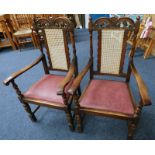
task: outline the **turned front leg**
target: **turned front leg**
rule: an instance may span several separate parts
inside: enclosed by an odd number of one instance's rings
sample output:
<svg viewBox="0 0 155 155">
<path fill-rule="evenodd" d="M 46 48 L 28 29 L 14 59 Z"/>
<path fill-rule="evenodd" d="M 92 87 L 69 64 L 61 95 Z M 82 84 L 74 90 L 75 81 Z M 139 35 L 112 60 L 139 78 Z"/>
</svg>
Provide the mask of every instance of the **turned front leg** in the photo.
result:
<svg viewBox="0 0 155 155">
<path fill-rule="evenodd" d="M 65 111 L 68 123 L 70 130 L 73 131 L 74 129 L 73 119 L 72 116 L 71 112 L 69 108 L 68 107 Z"/>
<path fill-rule="evenodd" d="M 28 115 L 33 122 L 37 121 L 37 120 L 33 112 L 32 112 L 30 107 L 28 103 L 24 101 L 23 100 L 23 96 L 17 85 L 14 81 L 10 82 L 12 83 L 12 85 L 16 92 L 20 101 L 22 104 L 25 110 L 28 114 Z"/>
</svg>

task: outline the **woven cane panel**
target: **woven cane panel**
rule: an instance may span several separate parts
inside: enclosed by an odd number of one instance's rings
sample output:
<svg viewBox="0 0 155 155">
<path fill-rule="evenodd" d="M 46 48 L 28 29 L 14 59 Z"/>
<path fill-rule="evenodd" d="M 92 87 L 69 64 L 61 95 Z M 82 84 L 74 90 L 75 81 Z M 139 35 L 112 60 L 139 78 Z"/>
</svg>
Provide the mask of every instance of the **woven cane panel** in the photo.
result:
<svg viewBox="0 0 155 155">
<path fill-rule="evenodd" d="M 102 40 L 101 41 L 101 68 L 100 72 L 103 73 L 115 74 L 119 74 L 120 63 L 121 59 L 122 49 L 124 34 L 124 30 L 102 30 L 101 35 Z"/>
<path fill-rule="evenodd" d="M 67 61 L 66 56 L 64 43 L 63 32 L 61 29 L 45 29 L 45 32 L 48 46 L 51 60 L 53 69 L 59 69 L 66 70 L 68 69 L 67 65 Z"/>
</svg>

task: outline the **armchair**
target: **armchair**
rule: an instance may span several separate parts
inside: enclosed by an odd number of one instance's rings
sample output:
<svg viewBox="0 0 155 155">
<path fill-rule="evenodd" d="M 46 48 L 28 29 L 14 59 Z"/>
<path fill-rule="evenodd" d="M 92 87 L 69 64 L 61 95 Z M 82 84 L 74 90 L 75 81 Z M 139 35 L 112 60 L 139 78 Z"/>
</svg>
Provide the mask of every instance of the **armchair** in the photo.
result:
<svg viewBox="0 0 155 155">
<path fill-rule="evenodd" d="M 74 30 L 74 26 L 71 21 L 67 18 L 63 17 L 57 17 L 59 18 L 54 18 L 38 19 L 34 20 L 34 26 L 37 36 L 36 35 L 41 53 L 40 57 L 31 64 L 27 66 L 19 71 L 14 73 L 6 79 L 5 79 L 3 84 L 8 85 L 11 83 L 17 94 L 20 101 L 24 107 L 29 116 L 32 121 L 37 121 L 35 115 L 36 111 L 41 107 L 39 106 L 45 106 L 51 108 L 59 109 L 65 111 L 69 126 L 72 131 L 74 129 L 72 117 L 71 112 L 71 105 L 73 97 L 67 93 L 67 89 L 68 90 L 74 78 L 78 73 L 77 63 L 76 50 L 73 32 Z M 42 62 L 45 74 L 40 80 L 35 83 L 25 92 L 21 92 L 17 85 L 15 81 L 19 76 L 27 71 L 36 65 L 41 62 Z M 70 37 L 73 50 L 73 56 L 72 63 L 69 53 L 68 42 L 67 35 Z M 50 71 L 67 72 L 67 75 L 65 76 L 50 74 Z M 45 47 L 48 59 L 47 63 L 45 56 L 43 49 L 43 43 Z M 30 104 L 38 105 L 34 111 L 31 110 Z M 40 42 L 41 37 L 44 39 Z"/>
<path fill-rule="evenodd" d="M 90 17 L 89 25 L 90 41 L 90 59 L 86 67 L 82 71 L 74 80 L 71 87 L 68 91 L 72 96 L 75 96 L 75 117 L 77 124 L 77 130 L 81 133 L 83 129 L 82 124 L 82 115 L 87 113 L 91 114 L 104 116 L 108 117 L 112 117 L 125 120 L 128 122 L 128 132 L 127 139 L 132 139 L 134 131 L 136 128 L 140 115 L 143 106 L 150 105 L 151 103 L 146 87 L 142 79 L 136 69 L 133 62 L 133 58 L 135 51 L 136 42 L 136 38 L 139 28 L 139 19 L 135 22 L 129 18 L 100 18 L 93 22 Z M 137 82 L 140 94 L 140 100 L 138 104 L 136 104 L 132 96 L 129 84 L 131 74 L 133 74 Z M 129 56 L 129 62 L 127 72 L 123 71 L 125 55 L 126 51 L 127 41 L 131 34 L 133 34 L 133 42 Z M 94 31 L 97 31 L 98 35 L 97 63 L 97 69 L 94 69 L 93 46 L 93 41 L 92 36 Z M 85 75 L 90 70 L 90 79 L 88 84 L 80 96 L 76 94 L 76 91 L 80 85 L 81 81 Z M 97 77 L 102 75 L 107 76 L 121 77 L 125 80 L 123 81 L 101 79 L 97 79 Z"/>
</svg>

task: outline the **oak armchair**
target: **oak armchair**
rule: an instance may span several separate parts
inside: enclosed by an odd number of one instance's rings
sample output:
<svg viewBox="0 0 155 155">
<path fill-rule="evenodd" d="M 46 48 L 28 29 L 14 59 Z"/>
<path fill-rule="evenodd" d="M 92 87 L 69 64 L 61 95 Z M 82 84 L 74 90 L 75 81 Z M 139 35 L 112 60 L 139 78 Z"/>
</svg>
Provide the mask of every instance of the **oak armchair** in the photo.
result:
<svg viewBox="0 0 155 155">
<path fill-rule="evenodd" d="M 77 64 L 76 50 L 73 32 L 74 30 L 74 26 L 71 21 L 67 18 L 61 17 L 56 18 L 52 18 L 40 19 L 34 20 L 34 26 L 37 36 L 41 53 L 40 57 L 31 64 L 17 72 L 14 73 L 5 80 L 3 84 L 8 85 L 11 83 L 17 94 L 20 101 L 24 107 L 29 116 L 32 121 L 37 121 L 35 114 L 38 109 L 42 106 L 63 110 L 65 111 L 70 129 L 72 130 L 74 129 L 71 111 L 72 96 L 67 93 L 67 89 L 68 90 L 72 82 L 78 71 Z M 15 81 L 17 77 L 18 77 L 25 72 L 29 70 L 40 62 L 42 62 L 45 74 L 40 80 L 35 83 L 25 92 L 21 92 L 17 85 Z M 73 56 L 72 63 L 69 53 L 68 40 L 70 36 L 73 52 Z M 50 74 L 50 71 L 65 72 L 68 74 L 65 76 Z M 38 105 L 34 111 L 31 110 L 30 104 Z M 48 62 L 46 62 L 44 51 L 44 46 L 48 58 Z M 45 38 L 41 42 L 40 41 L 41 38 Z"/>
<path fill-rule="evenodd" d="M 134 65 L 133 61 L 133 57 L 135 52 L 136 38 L 139 28 L 139 19 L 135 22 L 129 18 L 111 18 L 100 18 L 93 22 L 90 17 L 89 25 L 90 41 L 90 58 L 88 63 L 79 75 L 75 78 L 71 87 L 68 92 L 75 97 L 75 117 L 77 124 L 77 130 L 82 133 L 82 115 L 87 113 L 97 115 L 112 117 L 120 119 L 126 120 L 128 124 L 128 133 L 127 138 L 132 140 L 134 131 L 136 128 L 140 115 L 143 106 L 150 105 L 151 103 L 146 87 L 141 77 L 137 71 Z M 132 96 L 132 93 L 129 84 L 131 74 L 133 74 L 137 82 L 140 94 L 140 100 L 138 104 L 136 104 Z M 124 72 L 123 69 L 125 56 L 127 43 L 128 38 L 132 36 L 130 35 L 133 34 L 133 42 L 129 56 L 129 62 L 127 72 Z M 94 69 L 93 46 L 93 41 L 92 36 L 94 31 L 97 31 L 98 36 L 97 63 L 97 69 Z M 80 85 L 81 81 L 85 75 L 90 70 L 90 79 L 88 84 L 80 96 L 76 94 L 76 91 Z M 121 77 L 125 80 L 123 81 L 99 79 L 96 77 L 102 75 L 107 76 Z"/>
</svg>

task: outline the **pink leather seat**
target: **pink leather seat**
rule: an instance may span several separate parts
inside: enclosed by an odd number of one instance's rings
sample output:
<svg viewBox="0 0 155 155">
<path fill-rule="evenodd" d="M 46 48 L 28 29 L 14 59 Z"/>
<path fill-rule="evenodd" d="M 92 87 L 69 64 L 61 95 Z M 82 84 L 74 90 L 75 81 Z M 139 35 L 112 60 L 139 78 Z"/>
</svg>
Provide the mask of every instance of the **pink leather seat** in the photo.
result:
<svg viewBox="0 0 155 155">
<path fill-rule="evenodd" d="M 80 98 L 80 103 L 81 107 L 91 108 L 95 109 L 108 111 L 113 112 L 117 112 L 129 115 L 133 115 L 134 113 L 134 108 L 132 104 L 132 100 L 130 96 L 128 88 L 126 83 L 122 82 L 115 81 L 101 80 L 92 80 L 89 85 L 85 93 L 81 99 Z"/>
<path fill-rule="evenodd" d="M 25 97 L 35 99 L 46 101 L 52 102 L 60 104 L 63 104 L 62 96 L 57 95 L 57 90 L 60 83 L 64 78 L 64 76 L 53 75 L 49 74 L 50 75 L 46 75 L 40 80 L 30 87 L 27 92 L 23 94 L 24 96 Z M 66 91 L 67 93 L 67 90 Z"/>
</svg>

